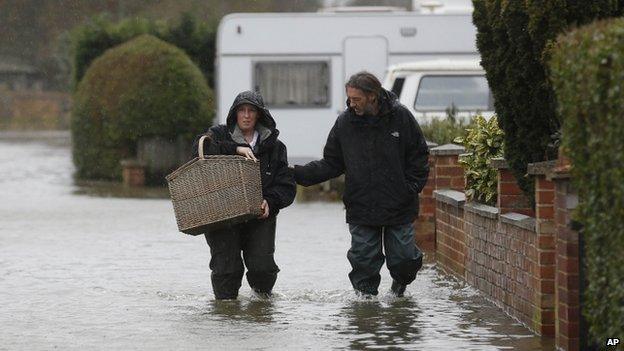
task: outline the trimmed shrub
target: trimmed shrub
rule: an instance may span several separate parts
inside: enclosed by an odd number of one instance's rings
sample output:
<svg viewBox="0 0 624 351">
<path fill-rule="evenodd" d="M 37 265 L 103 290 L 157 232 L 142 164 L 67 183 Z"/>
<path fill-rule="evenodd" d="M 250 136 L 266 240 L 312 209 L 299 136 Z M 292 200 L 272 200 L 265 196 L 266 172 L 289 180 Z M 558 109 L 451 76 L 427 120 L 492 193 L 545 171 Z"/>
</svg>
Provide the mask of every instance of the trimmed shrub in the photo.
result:
<svg viewBox="0 0 624 351">
<path fill-rule="evenodd" d="M 434 118 L 430 122 L 421 124 L 420 126 L 426 140 L 441 145 L 453 143 L 456 138 L 462 138 L 466 136 L 468 128 L 473 125 L 473 117 L 470 117 L 468 121 L 462 118 L 458 119 L 457 115 L 458 111 L 453 106 L 447 110 L 447 117 L 444 119 L 438 119 Z"/>
<path fill-rule="evenodd" d="M 190 143 L 193 137 L 212 124 L 212 94 L 201 72 L 183 51 L 152 36 L 144 35 L 110 50 L 93 62 L 80 83 L 74 97 L 74 107 L 71 126 L 73 141 L 73 155 L 78 177 L 93 179 L 119 179 L 121 174 L 119 163 L 121 159 L 135 155 L 139 139 L 158 137 L 173 141 L 180 137 Z"/>
<path fill-rule="evenodd" d="M 452 143 L 457 138 L 466 136 L 468 125 L 461 122 L 456 122 L 446 119 L 434 119 L 429 122 L 420 125 L 421 129 L 426 140 L 441 145 Z"/>
<path fill-rule="evenodd" d="M 149 34 L 176 46 L 184 51 L 202 71 L 210 86 L 213 87 L 215 46 L 216 35 L 215 29 L 204 23 L 199 22 L 191 15 L 185 12 L 177 24 L 169 25 L 142 18 L 126 19 L 114 24 L 106 15 L 97 17 L 85 25 L 78 27 L 72 31 L 72 75 L 73 87 L 76 88 L 91 63 L 109 49 L 143 34 Z"/>
<path fill-rule="evenodd" d="M 624 92 L 622 85 L 624 78 L 624 19 L 597 22 L 561 37 L 554 48 L 551 63 L 552 79 L 563 124 L 562 142 L 572 163 L 572 178 L 579 195 L 579 204 L 574 217 L 582 226 L 581 234 L 585 240 L 585 257 L 587 288 L 583 306 L 583 313 L 588 322 L 591 337 L 596 343 L 603 344 L 606 339 L 621 335 L 624 327 L 624 259 L 622 255 L 624 248 Z"/>
<path fill-rule="evenodd" d="M 555 158 L 557 150 L 548 147 L 551 142 L 551 136 L 559 130 L 554 93 L 548 77 L 547 63 L 551 46 L 556 36 L 572 27 L 588 23 L 595 19 L 622 15 L 622 0 L 601 0 L 589 1 L 567 0 L 548 1 L 538 0 L 515 1 L 505 0 L 473 0 L 474 7 L 473 21 L 477 28 L 477 45 L 491 90 L 495 99 L 495 106 L 500 126 L 505 131 L 505 157 L 520 187 L 531 200 L 534 196 L 532 177 L 525 177 L 528 163 L 537 162 Z"/>
<path fill-rule="evenodd" d="M 490 159 L 503 156 L 503 141 L 504 135 L 502 131 L 498 126 L 497 119 L 493 117 L 488 121 L 481 116 L 477 116 L 473 121 L 472 127 L 467 129 L 467 136 L 464 138 L 457 138 L 455 142 L 463 144 L 466 150 L 466 154 L 462 155 L 459 159 L 459 163 L 465 168 L 466 184 L 466 196 L 469 201 L 476 201 L 492 206 L 496 204 L 497 196 L 497 170 L 490 165 Z"/>
</svg>

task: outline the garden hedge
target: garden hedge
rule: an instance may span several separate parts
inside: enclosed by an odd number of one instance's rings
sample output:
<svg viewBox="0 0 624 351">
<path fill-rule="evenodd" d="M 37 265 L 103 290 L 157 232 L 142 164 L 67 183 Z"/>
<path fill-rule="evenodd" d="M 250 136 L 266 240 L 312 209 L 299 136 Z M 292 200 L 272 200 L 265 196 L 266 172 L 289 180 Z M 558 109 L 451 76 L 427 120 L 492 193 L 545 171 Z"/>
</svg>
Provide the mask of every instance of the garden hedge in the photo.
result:
<svg viewBox="0 0 624 351">
<path fill-rule="evenodd" d="M 202 73 L 183 51 L 152 36 L 143 35 L 107 51 L 90 65 L 75 94 L 71 125 L 73 144 L 73 156 L 78 178 L 99 179 L 120 179 L 120 159 L 135 156 L 138 141 L 142 138 L 161 137 L 172 141 L 181 136 L 190 144 L 193 137 L 212 124 L 213 112 L 212 94 Z"/>
<path fill-rule="evenodd" d="M 534 196 L 532 178 L 526 176 L 527 164 L 556 158 L 556 148 L 548 147 L 552 142 L 551 136 L 556 135 L 560 127 L 556 112 L 556 106 L 553 89 L 548 78 L 548 65 L 549 49 L 558 35 L 573 27 L 591 22 L 595 19 L 622 15 L 623 0 L 594 0 L 590 1 L 568 0 L 474 0 L 473 22 L 477 28 L 477 45 L 491 90 L 495 99 L 495 109 L 498 116 L 500 126 L 505 133 L 505 157 L 521 188 L 530 199 Z"/>
<path fill-rule="evenodd" d="M 107 50 L 143 34 L 150 34 L 182 49 L 202 71 L 208 82 L 209 86 L 213 87 L 215 49 L 216 32 L 214 27 L 198 21 L 191 14 L 183 13 L 178 23 L 170 24 L 139 18 L 127 19 L 114 23 L 105 15 L 96 17 L 86 24 L 78 27 L 72 31 L 72 73 L 73 87 L 76 88 L 90 64 Z"/>
<path fill-rule="evenodd" d="M 590 335 L 594 342 L 601 346 L 608 338 L 621 337 L 624 327 L 624 229 L 624 85 L 624 19 L 597 22 L 574 31 L 560 38 L 553 51 L 551 66 L 551 74 L 563 127 L 562 134 L 563 145 L 572 163 L 572 178 L 579 195 L 579 206 L 574 218 L 582 225 L 581 234 L 586 242 L 584 259 L 588 286 L 582 308 L 589 325 Z"/>
</svg>

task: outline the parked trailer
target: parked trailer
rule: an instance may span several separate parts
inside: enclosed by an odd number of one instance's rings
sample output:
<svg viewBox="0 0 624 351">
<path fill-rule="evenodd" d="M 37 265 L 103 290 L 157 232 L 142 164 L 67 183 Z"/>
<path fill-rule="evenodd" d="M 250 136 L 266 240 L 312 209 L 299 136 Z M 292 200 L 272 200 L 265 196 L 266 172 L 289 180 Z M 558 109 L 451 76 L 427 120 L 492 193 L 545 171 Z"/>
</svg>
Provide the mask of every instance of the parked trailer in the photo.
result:
<svg viewBox="0 0 624 351">
<path fill-rule="evenodd" d="M 263 13 L 231 14 L 223 18 L 218 29 L 216 66 L 217 72 L 216 91 L 219 122 L 224 123 L 231 102 L 239 91 L 251 89 L 259 91 L 277 120 L 281 140 L 287 145 L 291 163 L 300 163 L 321 157 L 326 137 L 338 114 L 345 109 L 344 83 L 349 76 L 361 70 L 368 70 L 382 79 L 388 66 L 404 62 L 444 58 L 455 59 L 479 59 L 475 43 L 476 30 L 472 22 L 471 8 L 459 13 L 376 12 Z"/>
</svg>

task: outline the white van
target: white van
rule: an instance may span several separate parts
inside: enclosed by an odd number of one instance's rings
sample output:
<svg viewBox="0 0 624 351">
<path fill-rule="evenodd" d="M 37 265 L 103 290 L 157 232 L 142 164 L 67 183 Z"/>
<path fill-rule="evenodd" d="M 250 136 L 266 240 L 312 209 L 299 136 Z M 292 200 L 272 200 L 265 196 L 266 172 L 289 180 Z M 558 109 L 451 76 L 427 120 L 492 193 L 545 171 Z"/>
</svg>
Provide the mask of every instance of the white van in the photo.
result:
<svg viewBox="0 0 624 351">
<path fill-rule="evenodd" d="M 242 90 L 255 90 L 261 93 L 276 119 L 280 133 L 280 138 L 288 147 L 289 159 L 294 163 L 301 163 L 321 157 L 326 138 L 338 114 L 345 109 L 344 85 L 349 76 L 360 70 L 369 70 L 381 79 L 388 66 L 404 62 L 445 58 L 456 60 L 480 58 L 475 43 L 476 29 L 472 23 L 472 7 L 466 6 L 433 13 L 425 12 L 397 11 L 387 9 L 383 12 L 368 11 L 352 12 L 288 13 L 261 13 L 231 14 L 224 17 L 218 27 L 216 61 L 216 90 L 218 114 L 218 123 L 223 123 L 233 99 Z"/>
<path fill-rule="evenodd" d="M 393 92 L 399 97 L 399 101 L 411 111 L 419 123 L 427 123 L 434 119 L 446 118 L 448 109 L 454 107 L 457 112 L 456 116 L 466 121 L 474 115 L 481 114 L 488 120 L 494 113 L 493 98 L 485 76 L 485 72 L 481 66 L 478 59 L 437 59 L 433 60 L 396 64 L 389 66 L 383 82 L 384 88 Z"/>
</svg>

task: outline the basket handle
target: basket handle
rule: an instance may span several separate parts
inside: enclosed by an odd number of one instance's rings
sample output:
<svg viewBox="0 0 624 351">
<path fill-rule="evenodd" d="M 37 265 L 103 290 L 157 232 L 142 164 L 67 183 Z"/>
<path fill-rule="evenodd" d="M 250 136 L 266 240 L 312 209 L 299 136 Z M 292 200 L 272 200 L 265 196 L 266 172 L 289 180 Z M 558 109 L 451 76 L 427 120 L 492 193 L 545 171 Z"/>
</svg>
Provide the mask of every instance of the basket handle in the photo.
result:
<svg viewBox="0 0 624 351">
<path fill-rule="evenodd" d="M 202 135 L 199 140 L 198 147 L 198 151 L 199 159 L 200 159 L 204 160 L 205 158 L 203 150 L 203 147 L 205 138 L 207 138 L 207 135 Z"/>
</svg>

